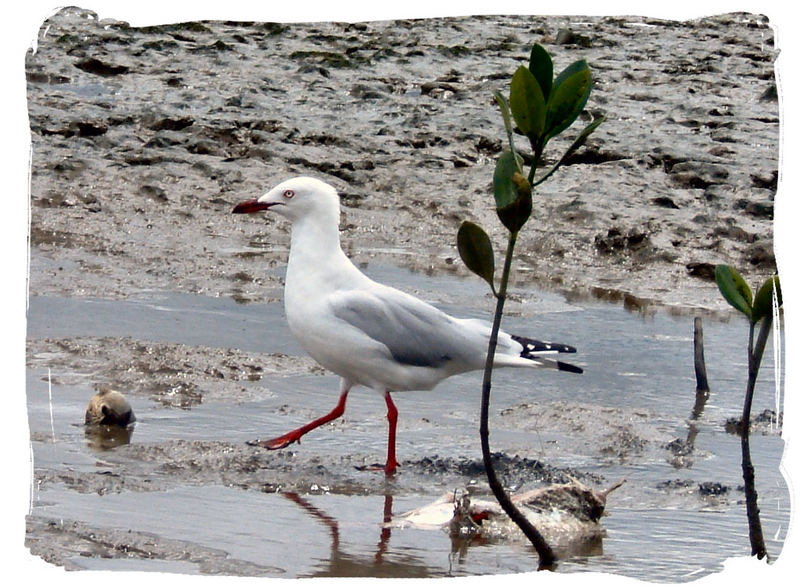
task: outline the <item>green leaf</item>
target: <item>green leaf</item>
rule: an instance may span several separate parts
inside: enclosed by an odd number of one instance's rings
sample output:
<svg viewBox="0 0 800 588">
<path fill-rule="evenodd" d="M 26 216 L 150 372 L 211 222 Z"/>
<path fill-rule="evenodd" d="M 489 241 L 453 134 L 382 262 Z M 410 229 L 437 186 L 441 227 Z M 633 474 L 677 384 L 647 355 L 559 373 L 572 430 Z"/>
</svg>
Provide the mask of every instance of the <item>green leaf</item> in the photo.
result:
<svg viewBox="0 0 800 588">
<path fill-rule="evenodd" d="M 767 279 L 758 291 L 753 302 L 752 313 L 752 322 L 755 323 L 767 316 L 771 316 L 773 311 L 773 290 L 777 289 L 778 307 L 782 306 L 782 295 L 778 276 L 776 275 Z"/>
<path fill-rule="evenodd" d="M 541 90 L 545 101 L 548 99 L 553 83 L 553 62 L 548 52 L 538 43 L 533 46 L 530 57 L 529 68 L 539 84 Z"/>
<path fill-rule="evenodd" d="M 504 151 L 498 159 L 493 178 L 493 187 L 498 217 L 507 229 L 513 233 L 517 233 L 531 215 L 532 206 L 531 187 L 527 180 L 519 171 L 519 160 L 512 151 Z"/>
<path fill-rule="evenodd" d="M 509 103 L 511 111 L 518 128 L 526 136 L 533 142 L 537 141 L 544 131 L 546 112 L 546 103 L 541 89 L 536 79 L 527 67 L 520 65 L 512 77 Z"/>
<path fill-rule="evenodd" d="M 514 173 L 518 171 L 518 164 L 513 153 L 508 150 L 502 152 L 496 163 L 493 179 L 493 190 L 497 209 L 503 208 L 513 203 L 519 196 L 515 184 L 512 179 Z"/>
<path fill-rule="evenodd" d="M 744 314 L 752 321 L 752 293 L 748 285 L 738 272 L 730 266 L 726 265 L 717 265 L 715 269 L 715 276 L 716 282 L 721 293 L 730 305 Z"/>
<path fill-rule="evenodd" d="M 516 152 L 513 135 L 513 127 L 511 119 L 511 115 L 508 103 L 503 95 L 500 91 L 496 90 L 494 93 L 494 97 L 500 108 L 511 151 Z M 521 162 L 518 166 L 519 171 L 522 172 Z"/>
<path fill-rule="evenodd" d="M 482 278 L 488 283 L 493 292 L 495 292 L 493 280 L 494 274 L 494 255 L 491 241 L 485 231 L 478 225 L 469 221 L 464 221 L 457 232 L 457 244 L 459 255 L 469 269 Z"/>
<path fill-rule="evenodd" d="M 507 101 L 503 95 L 499 90 L 495 90 L 493 95 L 500 108 L 506 130 L 513 130 L 510 111 L 509 106 Z"/>
<path fill-rule="evenodd" d="M 585 60 L 579 60 L 567 67 L 555 80 L 548 101 L 547 108 L 546 135 L 548 139 L 557 135 L 570 126 L 580 114 L 587 102 L 591 91 L 592 81 L 591 73 Z"/>
</svg>

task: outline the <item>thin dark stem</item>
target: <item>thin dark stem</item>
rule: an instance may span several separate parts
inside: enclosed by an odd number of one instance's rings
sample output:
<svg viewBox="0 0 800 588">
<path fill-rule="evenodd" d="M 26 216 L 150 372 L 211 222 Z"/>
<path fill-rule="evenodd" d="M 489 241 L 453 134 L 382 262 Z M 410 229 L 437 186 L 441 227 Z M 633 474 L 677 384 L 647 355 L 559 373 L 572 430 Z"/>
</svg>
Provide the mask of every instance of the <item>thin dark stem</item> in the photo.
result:
<svg viewBox="0 0 800 588">
<path fill-rule="evenodd" d="M 563 165 L 569 155 L 571 155 L 572 151 L 568 151 L 553 167 L 549 169 L 545 175 L 535 182 L 531 181 L 531 186 L 535 187 L 547 180 L 551 176 Z"/>
<path fill-rule="evenodd" d="M 501 506 L 506 513 L 517 525 L 531 542 L 539 554 L 540 569 L 551 568 L 555 561 L 555 554 L 539 532 L 522 513 L 518 510 L 506 493 L 497 477 L 491 457 L 488 421 L 493 364 L 502 314 L 504 306 L 513 252 L 517 237 L 517 233 L 510 233 L 500 285 L 496 295 L 497 299 L 496 307 L 489 344 L 483 379 L 480 421 L 480 435 L 483 460 L 490 488 Z"/>
<path fill-rule="evenodd" d="M 528 181 L 532 187 L 539 184 L 542 180 L 534 183 L 534 180 L 544 146 L 542 145 L 536 145 L 532 144 L 533 150 L 533 156 L 531 166 L 528 177 Z"/>
<path fill-rule="evenodd" d="M 766 316 L 760 330 L 758 340 L 754 345 L 755 324 L 750 324 L 748 343 L 748 380 L 742 417 L 741 447 L 742 451 L 742 467 L 745 491 L 746 507 L 751 547 L 751 554 L 761 559 L 768 556 L 764 539 L 757 502 L 757 491 L 755 485 L 755 474 L 750 454 L 749 442 L 750 418 L 756 380 L 772 322 L 772 316 Z"/>
<path fill-rule="evenodd" d="M 698 395 L 703 393 L 707 394 L 710 390 L 708 381 L 704 356 L 703 330 L 701 317 L 695 317 L 694 322 L 694 357 L 696 381 L 696 391 Z"/>
</svg>

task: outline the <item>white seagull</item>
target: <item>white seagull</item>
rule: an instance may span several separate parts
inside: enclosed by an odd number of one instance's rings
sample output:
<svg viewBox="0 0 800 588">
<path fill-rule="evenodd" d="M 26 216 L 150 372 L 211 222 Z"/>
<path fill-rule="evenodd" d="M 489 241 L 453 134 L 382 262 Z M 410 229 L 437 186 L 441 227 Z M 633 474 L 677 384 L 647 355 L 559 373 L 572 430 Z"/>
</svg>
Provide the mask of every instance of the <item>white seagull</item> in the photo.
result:
<svg viewBox="0 0 800 588">
<path fill-rule="evenodd" d="M 455 374 L 484 369 L 491 326 L 483 320 L 455 318 L 429 304 L 396 289 L 371 280 L 354 265 L 342 250 L 339 235 L 340 204 L 338 194 L 332 186 L 311 177 L 298 177 L 283 182 L 259 198 L 237 204 L 232 213 L 252 213 L 270 209 L 292 221 L 291 241 L 284 295 L 285 311 L 290 329 L 307 353 L 321 365 L 341 377 L 339 401 L 335 408 L 326 415 L 274 439 L 251 443 L 270 449 L 279 449 L 299 440 L 304 434 L 344 414 L 347 396 L 352 386 L 361 385 L 382 392 L 387 406 L 389 427 L 387 461 L 380 469 L 391 475 L 398 465 L 395 453 L 397 411 L 390 392 L 432 389 L 442 380 Z M 500 331 L 494 363 L 495 367 L 540 367 L 582 373 L 581 368 L 544 356 L 576 350 L 570 346 L 514 336 Z"/>
</svg>

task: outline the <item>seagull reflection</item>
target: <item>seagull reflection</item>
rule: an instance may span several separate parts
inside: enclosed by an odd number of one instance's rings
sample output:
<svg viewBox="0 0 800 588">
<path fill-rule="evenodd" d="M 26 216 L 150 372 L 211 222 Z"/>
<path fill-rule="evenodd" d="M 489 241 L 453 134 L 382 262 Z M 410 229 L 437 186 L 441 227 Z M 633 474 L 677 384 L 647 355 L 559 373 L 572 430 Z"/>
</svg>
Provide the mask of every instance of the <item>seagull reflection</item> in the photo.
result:
<svg viewBox="0 0 800 588">
<path fill-rule="evenodd" d="M 322 567 L 310 575 L 314 577 L 428 577 L 439 575 L 438 571 L 421 562 L 417 557 L 406 554 L 390 553 L 388 549 L 392 530 L 386 524 L 391 522 L 393 496 L 389 493 L 385 493 L 382 521 L 378 535 L 376 547 L 373 553 L 351 554 L 344 552 L 341 547 L 339 524 L 338 520 L 313 504 L 310 499 L 293 492 L 282 492 L 281 495 L 294 503 L 315 519 L 323 523 L 328 529 L 330 537 L 330 556 Z"/>
</svg>

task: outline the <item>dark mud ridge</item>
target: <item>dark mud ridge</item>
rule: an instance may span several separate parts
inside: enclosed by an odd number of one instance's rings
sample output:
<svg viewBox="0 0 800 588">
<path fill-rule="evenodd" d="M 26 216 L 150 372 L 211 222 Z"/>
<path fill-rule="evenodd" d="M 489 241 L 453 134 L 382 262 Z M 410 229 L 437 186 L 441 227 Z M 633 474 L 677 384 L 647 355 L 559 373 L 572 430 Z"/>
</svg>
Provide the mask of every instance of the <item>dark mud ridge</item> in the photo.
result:
<svg viewBox="0 0 800 588">
<path fill-rule="evenodd" d="M 290 449 L 273 452 L 247 445 L 215 441 L 176 441 L 121 445 L 103 456 L 108 468 L 90 472 L 37 470 L 35 477 L 39 489 L 55 482 L 79 493 L 103 494 L 127 491 L 162 491 L 182 485 L 215 484 L 265 492 L 289 491 L 314 494 L 329 493 L 349 495 L 362 495 L 382 492 L 386 486 L 396 493 L 429 493 L 432 488 L 447 489 L 470 482 L 485 493 L 488 489 L 483 481 L 484 469 L 482 461 L 469 458 L 441 458 L 437 456 L 409 459 L 402 462 L 401 475 L 382 481 L 382 475 L 364 468 L 373 464 L 374 457 L 356 453 L 341 457 Z M 498 474 L 508 488 L 518 490 L 544 484 L 565 483 L 575 479 L 598 485 L 605 483 L 604 477 L 580 472 L 571 468 L 557 468 L 536 460 L 498 453 L 493 457 Z"/>
</svg>

